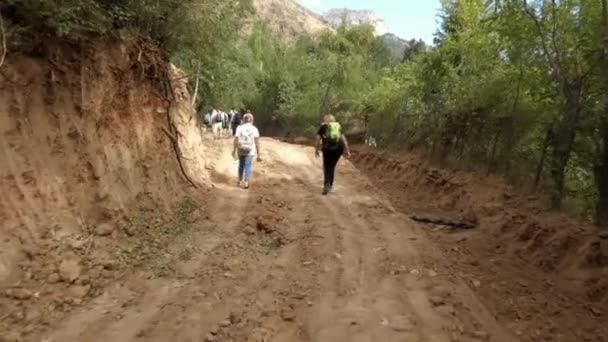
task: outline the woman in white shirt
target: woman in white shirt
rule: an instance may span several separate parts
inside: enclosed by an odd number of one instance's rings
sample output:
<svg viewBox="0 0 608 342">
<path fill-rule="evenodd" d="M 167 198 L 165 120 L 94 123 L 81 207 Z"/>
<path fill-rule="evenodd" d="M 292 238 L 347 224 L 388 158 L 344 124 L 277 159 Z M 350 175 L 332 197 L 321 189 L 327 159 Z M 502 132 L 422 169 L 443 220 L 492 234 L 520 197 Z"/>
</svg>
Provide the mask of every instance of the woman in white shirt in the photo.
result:
<svg viewBox="0 0 608 342">
<path fill-rule="evenodd" d="M 256 156 L 259 162 L 260 159 L 259 154 L 259 141 L 260 135 L 258 129 L 253 124 L 254 118 L 252 114 L 248 113 L 243 117 L 243 124 L 237 127 L 235 134 L 234 143 L 233 154 L 239 161 L 238 174 L 239 180 L 238 185 L 247 189 L 249 188 L 252 175 L 253 161 Z"/>
</svg>

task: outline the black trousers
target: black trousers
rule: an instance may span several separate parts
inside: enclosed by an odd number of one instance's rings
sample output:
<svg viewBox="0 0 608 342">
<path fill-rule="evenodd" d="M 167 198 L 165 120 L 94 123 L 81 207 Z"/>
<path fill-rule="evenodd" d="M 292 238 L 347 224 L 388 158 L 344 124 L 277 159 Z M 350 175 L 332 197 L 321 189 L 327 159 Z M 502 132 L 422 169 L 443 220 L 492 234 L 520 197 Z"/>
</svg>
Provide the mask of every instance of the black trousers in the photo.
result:
<svg viewBox="0 0 608 342">
<path fill-rule="evenodd" d="M 334 183 L 334 178 L 336 166 L 339 160 L 343 153 L 342 149 L 333 150 L 323 149 L 323 157 L 324 179 L 324 187 L 332 187 Z"/>
</svg>

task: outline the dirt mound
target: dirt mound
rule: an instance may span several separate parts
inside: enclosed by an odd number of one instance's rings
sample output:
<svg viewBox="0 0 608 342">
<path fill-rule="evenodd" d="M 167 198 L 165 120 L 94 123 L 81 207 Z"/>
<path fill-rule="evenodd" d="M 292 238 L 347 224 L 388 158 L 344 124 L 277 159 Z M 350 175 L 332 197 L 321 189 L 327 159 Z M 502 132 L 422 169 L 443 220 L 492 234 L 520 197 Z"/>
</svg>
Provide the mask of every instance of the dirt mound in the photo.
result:
<svg viewBox="0 0 608 342">
<path fill-rule="evenodd" d="M 12 53 L 0 70 L 0 194 L 0 290 L 1 331 L 18 330 L 25 334 L 49 324 L 71 308 L 102 294 L 104 286 L 120 275 L 120 261 L 114 253 L 121 241 L 129 241 L 123 224 L 132 223 L 135 212 L 155 212 L 154 224 L 147 234 L 152 242 L 164 244 L 168 242 L 156 228 L 176 229 L 173 218 L 178 213 L 175 208 L 191 192 L 192 184 L 184 178 L 186 174 L 199 174 L 188 178 L 199 186 L 206 182 L 201 150 L 191 109 L 184 107 L 188 96 L 181 85 L 168 82 L 170 75 L 177 73 L 157 53 L 140 44 L 130 44 L 113 41 L 98 41 L 77 51 L 70 47 L 52 46 L 43 57 L 34 58 Z M 197 149 L 199 156 L 188 156 L 190 161 L 177 163 L 176 152 L 183 156 Z M 174 141 L 163 132 L 162 127 L 178 140 Z"/>
<path fill-rule="evenodd" d="M 587 222 L 550 210 L 537 197 L 516 192 L 498 177 L 437 168 L 419 156 L 411 153 L 398 154 L 360 146 L 355 149 L 353 160 L 359 169 L 363 170 L 375 184 L 390 194 L 395 204 L 410 215 L 430 215 L 447 219 L 476 219 L 479 225 L 476 229 L 454 232 L 437 225 L 421 225 L 433 232 L 432 236 L 439 241 L 463 272 L 467 272 L 476 277 L 485 276 L 484 283 L 497 284 L 487 293 L 488 299 L 493 300 L 498 309 L 511 310 L 507 302 L 514 295 L 525 296 L 530 310 L 541 310 L 535 302 L 543 293 L 555 293 L 557 298 L 565 298 L 561 310 L 580 311 L 583 316 L 593 320 L 608 312 L 608 239 Z M 523 312 L 512 313 L 519 319 L 525 316 Z M 502 293 L 504 302 L 497 293 Z"/>
</svg>

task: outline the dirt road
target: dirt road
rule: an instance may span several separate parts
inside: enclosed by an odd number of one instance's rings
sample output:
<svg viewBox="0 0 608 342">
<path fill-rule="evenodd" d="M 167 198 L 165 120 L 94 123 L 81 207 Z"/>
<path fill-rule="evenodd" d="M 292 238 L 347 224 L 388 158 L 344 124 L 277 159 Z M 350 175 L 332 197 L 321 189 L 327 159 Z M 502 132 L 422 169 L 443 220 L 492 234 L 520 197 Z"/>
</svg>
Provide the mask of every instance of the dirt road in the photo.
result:
<svg viewBox="0 0 608 342">
<path fill-rule="evenodd" d="M 397 212 L 379 191 L 347 161 L 340 162 L 335 193 L 326 197 L 320 195 L 321 167 L 311 148 L 263 139 L 263 161 L 255 166 L 255 179 L 250 190 L 237 189 L 234 178 L 235 163 L 229 156 L 229 141 L 222 142 L 222 150 L 212 168 L 215 186 L 207 208 L 208 220 L 200 223 L 200 232 L 191 238 L 198 247 L 195 257 L 176 266 L 178 276 L 164 279 L 148 279 L 142 275 L 134 275 L 125 282 L 118 282 L 87 307 L 76 310 L 54 331 L 37 337 L 36 341 L 252 341 L 309 341 L 313 342 L 360 341 L 517 341 L 517 327 L 502 327 L 475 296 L 475 287 L 486 286 L 473 279 L 464 279 L 454 272 L 449 263 L 423 232 L 402 213 Z"/>
</svg>

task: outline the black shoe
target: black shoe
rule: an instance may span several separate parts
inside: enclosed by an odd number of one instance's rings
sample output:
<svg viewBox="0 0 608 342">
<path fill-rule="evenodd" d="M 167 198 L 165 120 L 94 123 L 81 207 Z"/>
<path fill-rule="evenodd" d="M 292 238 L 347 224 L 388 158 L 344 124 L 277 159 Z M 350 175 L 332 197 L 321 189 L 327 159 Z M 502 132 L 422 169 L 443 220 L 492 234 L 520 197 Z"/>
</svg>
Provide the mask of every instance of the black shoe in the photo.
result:
<svg viewBox="0 0 608 342">
<path fill-rule="evenodd" d="M 323 190 L 322 194 L 325 195 L 329 194 L 330 190 L 331 192 L 331 187 L 327 185 L 326 185 Z"/>
</svg>

